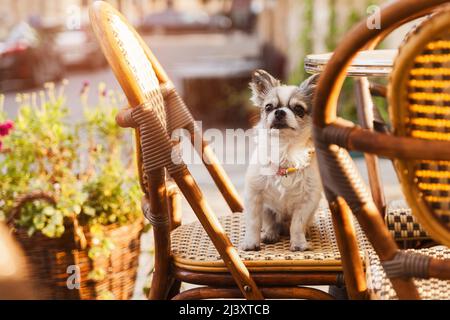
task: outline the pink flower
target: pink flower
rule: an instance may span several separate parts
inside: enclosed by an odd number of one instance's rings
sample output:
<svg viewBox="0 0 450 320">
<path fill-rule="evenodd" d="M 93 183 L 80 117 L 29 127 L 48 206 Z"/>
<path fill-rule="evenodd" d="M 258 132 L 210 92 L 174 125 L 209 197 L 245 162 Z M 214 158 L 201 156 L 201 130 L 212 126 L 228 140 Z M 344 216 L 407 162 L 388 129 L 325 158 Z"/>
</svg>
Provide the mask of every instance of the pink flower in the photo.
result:
<svg viewBox="0 0 450 320">
<path fill-rule="evenodd" d="M 86 93 L 90 85 L 90 82 L 87 80 L 85 80 L 84 82 L 83 80 L 82 87 L 80 94 L 83 95 Z"/>
<path fill-rule="evenodd" d="M 3 136 L 1 137 L 8 135 L 10 132 L 14 127 L 14 123 L 11 121 L 9 120 L 4 123 L 0 124 L 0 136 Z"/>
</svg>

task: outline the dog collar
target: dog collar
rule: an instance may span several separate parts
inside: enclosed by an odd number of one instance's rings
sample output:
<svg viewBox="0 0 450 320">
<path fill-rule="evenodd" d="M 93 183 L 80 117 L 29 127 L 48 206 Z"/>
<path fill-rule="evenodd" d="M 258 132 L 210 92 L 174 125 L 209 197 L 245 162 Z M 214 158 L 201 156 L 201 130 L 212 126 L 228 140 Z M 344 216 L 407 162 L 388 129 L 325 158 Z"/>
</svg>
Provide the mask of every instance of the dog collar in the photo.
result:
<svg viewBox="0 0 450 320">
<path fill-rule="evenodd" d="M 290 174 L 298 172 L 299 169 L 295 167 L 289 167 L 287 168 L 279 167 L 277 173 L 275 173 L 279 176 L 282 176 L 286 177 Z"/>
<path fill-rule="evenodd" d="M 286 177 L 288 177 L 290 174 L 297 173 L 304 170 L 311 165 L 313 154 L 314 156 L 315 150 L 313 149 L 309 149 L 308 152 L 308 156 L 307 160 L 302 166 L 298 167 L 279 167 L 276 173 L 277 176 Z"/>
</svg>

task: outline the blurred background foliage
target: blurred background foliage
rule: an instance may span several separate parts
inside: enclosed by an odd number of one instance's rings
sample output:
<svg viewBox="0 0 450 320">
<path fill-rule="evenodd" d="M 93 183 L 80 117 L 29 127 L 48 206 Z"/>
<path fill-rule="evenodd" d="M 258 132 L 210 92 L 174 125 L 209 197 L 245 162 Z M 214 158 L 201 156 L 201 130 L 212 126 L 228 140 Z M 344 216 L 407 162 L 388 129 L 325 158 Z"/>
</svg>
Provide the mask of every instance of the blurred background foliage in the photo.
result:
<svg viewBox="0 0 450 320">
<path fill-rule="evenodd" d="M 316 8 L 314 0 L 305 0 L 302 16 L 304 23 L 303 30 L 299 38 L 298 44 L 302 50 L 303 53 L 300 60 L 303 61 L 308 54 L 315 53 L 314 47 L 325 47 L 327 52 L 333 52 L 347 32 L 360 21 L 368 16 L 368 12 L 360 9 L 363 8 L 368 8 L 373 5 L 378 5 L 384 1 L 376 0 L 347 1 L 346 11 L 342 11 L 342 1 L 332 0 L 327 0 L 327 4 L 328 16 L 325 24 L 327 27 L 324 43 L 316 43 L 317 39 L 314 30 L 316 21 L 314 19 L 314 11 Z M 346 79 L 341 93 L 338 112 L 340 117 L 356 122 L 357 118 L 355 104 L 353 79 Z M 289 76 L 289 81 L 293 83 L 299 83 L 309 76 L 305 71 L 303 67 L 303 63 L 300 63 L 297 69 L 292 72 Z M 387 105 L 384 99 L 374 98 L 376 104 L 380 110 L 383 117 L 387 120 Z"/>
<path fill-rule="evenodd" d="M 84 108 L 84 118 L 77 123 L 71 120 L 64 94 L 64 84 L 57 89 L 52 83 L 46 85 L 46 91 L 17 96 L 18 115 L 14 122 L 14 129 L 2 140 L 3 146 L 0 155 L 0 219 L 7 219 L 18 197 L 38 190 L 51 193 L 57 200 L 56 206 L 40 201 L 29 202 L 18 216 L 14 218 L 17 226 L 28 230 L 29 235 L 39 232 L 50 238 L 61 237 L 65 230 L 65 220 L 75 214 L 80 223 L 95 232 L 99 226 L 128 223 L 136 220 L 140 215 L 140 193 L 134 166 L 132 143 L 128 132 L 119 129 L 115 123 L 114 117 L 118 110 L 116 93 L 106 92 L 103 84 L 99 86 L 99 97 L 97 106 Z M 89 88 L 86 84 L 81 95 L 84 100 L 89 93 Z M 8 115 L 3 110 L 0 114 L 0 123 L 8 119 Z"/>
<path fill-rule="evenodd" d="M 47 83 L 43 92 L 17 95 L 18 115 L 14 121 L 8 120 L 14 127 L 2 139 L 2 147 L 0 151 L 0 220 L 12 221 L 15 227 L 26 230 L 30 238 L 37 232 L 49 238 L 61 238 L 72 226 L 74 218 L 84 233 L 88 231 L 92 238 L 87 245 L 88 255 L 91 260 L 108 258 L 115 247 L 114 240 L 106 236 L 104 226 L 114 225 L 119 226 L 131 223 L 141 218 L 140 202 L 141 193 L 135 168 L 134 155 L 130 132 L 120 129 L 115 122 L 119 101 L 123 101 L 122 97 L 112 91 L 107 91 L 104 84 L 99 84 L 97 105 L 91 107 L 87 104 L 90 88 L 87 82 L 83 85 L 81 96 L 84 117 L 79 121 L 74 122 L 71 118 L 64 91 L 67 84 L 64 80 L 62 85 L 58 88 L 52 83 Z M 41 200 L 27 201 L 15 217 L 10 216 L 19 198 L 32 194 L 34 192 L 45 192 L 55 198 L 56 204 Z M 87 275 L 91 280 L 102 281 L 108 273 L 102 267 L 96 267 Z M 0 123 L 6 123 L 8 115 L 0 106 Z"/>
<path fill-rule="evenodd" d="M 249 102 L 248 84 L 252 70 L 262 67 L 289 84 L 299 84 L 308 76 L 303 69 L 303 60 L 307 54 L 333 51 L 343 37 L 355 23 L 367 16 L 369 6 L 381 4 L 384 0 L 192 0 L 141 0 L 108 0 L 123 13 L 138 30 L 158 57 L 198 119 L 203 121 L 205 127 L 250 127 L 258 120 L 257 111 Z M 111 73 L 103 72 L 106 62 L 90 29 L 87 11 L 92 0 L 41 0 L 42 5 L 22 0 L 0 0 L 2 7 L 11 7 L 11 14 L 0 17 L 0 67 L 9 72 L 0 72 L 0 90 L 16 90 L 19 82 L 39 86 L 44 81 L 56 81 L 63 76 L 76 77 L 75 69 L 94 82 L 100 80 L 117 89 Z M 352 80 L 346 80 L 339 109 L 340 115 L 348 119 L 355 120 Z M 74 95 L 68 94 L 69 103 L 73 106 Z M 379 101 L 383 109 L 384 101 Z M 11 99 L 7 92 L 6 99 Z M 210 88 L 205 90 L 207 84 Z"/>
</svg>

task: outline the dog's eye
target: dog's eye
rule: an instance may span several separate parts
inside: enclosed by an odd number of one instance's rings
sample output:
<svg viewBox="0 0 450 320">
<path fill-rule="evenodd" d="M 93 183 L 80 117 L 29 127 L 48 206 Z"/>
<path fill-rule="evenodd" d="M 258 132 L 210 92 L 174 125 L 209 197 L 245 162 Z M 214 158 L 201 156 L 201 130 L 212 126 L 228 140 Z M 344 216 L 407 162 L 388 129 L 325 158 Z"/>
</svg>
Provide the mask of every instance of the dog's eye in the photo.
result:
<svg viewBox="0 0 450 320">
<path fill-rule="evenodd" d="M 306 111 L 303 105 L 301 104 L 297 104 L 295 105 L 291 108 L 296 115 L 302 118 L 305 115 Z"/>
<path fill-rule="evenodd" d="M 273 104 L 267 104 L 265 107 L 265 111 L 268 112 L 272 111 L 274 108 Z"/>
</svg>

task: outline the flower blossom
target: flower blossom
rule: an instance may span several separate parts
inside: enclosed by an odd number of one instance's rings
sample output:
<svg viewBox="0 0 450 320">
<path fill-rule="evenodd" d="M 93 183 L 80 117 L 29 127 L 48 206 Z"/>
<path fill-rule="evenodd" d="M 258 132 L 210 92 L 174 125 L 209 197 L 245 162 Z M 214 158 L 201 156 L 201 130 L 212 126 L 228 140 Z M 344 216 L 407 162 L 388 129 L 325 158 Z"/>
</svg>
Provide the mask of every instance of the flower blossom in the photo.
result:
<svg viewBox="0 0 450 320">
<path fill-rule="evenodd" d="M 14 123 L 11 121 L 9 120 L 3 123 L 0 123 L 0 136 L 2 137 L 7 136 L 14 127 Z"/>
</svg>

